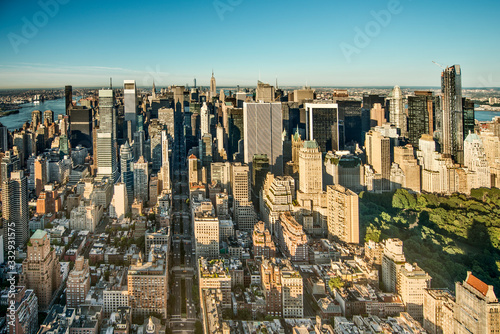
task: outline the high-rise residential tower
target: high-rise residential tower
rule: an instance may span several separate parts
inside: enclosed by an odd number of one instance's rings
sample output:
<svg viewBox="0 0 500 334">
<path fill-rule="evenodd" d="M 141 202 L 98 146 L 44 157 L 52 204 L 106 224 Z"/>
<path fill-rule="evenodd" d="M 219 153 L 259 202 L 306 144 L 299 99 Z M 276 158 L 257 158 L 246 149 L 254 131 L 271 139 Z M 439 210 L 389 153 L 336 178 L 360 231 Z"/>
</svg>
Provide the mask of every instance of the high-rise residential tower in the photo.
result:
<svg viewBox="0 0 500 334">
<path fill-rule="evenodd" d="M 13 228 L 15 235 L 15 247 L 23 247 L 29 237 L 28 220 L 29 220 L 28 199 L 27 179 L 24 175 L 24 171 L 13 171 L 10 176 L 10 178 L 3 179 L 2 186 L 2 214 L 4 222 L 4 237 L 6 240 L 7 232 L 10 234 Z"/>
<path fill-rule="evenodd" d="M 452 156 L 456 159 L 460 160 L 460 154 L 463 160 L 463 138 L 462 95 L 461 72 L 460 65 L 454 65 L 443 70 L 441 76 L 442 110 L 442 146 L 441 153 Z"/>
<path fill-rule="evenodd" d="M 359 243 L 359 202 L 358 195 L 352 191 L 338 184 L 327 186 L 327 196 L 328 216 L 327 220 L 328 224 L 328 235 L 330 239 L 337 238 L 341 241 L 348 243 Z"/>
<path fill-rule="evenodd" d="M 121 146 L 120 151 L 121 177 L 121 181 L 125 184 L 127 190 L 128 204 L 129 205 L 133 204 L 134 194 L 134 170 L 133 172 L 134 164 L 134 158 L 132 149 L 127 141 Z"/>
<path fill-rule="evenodd" d="M 112 89 L 99 90 L 99 128 L 97 131 L 97 179 L 100 180 L 105 177 L 107 177 L 113 182 L 117 179 L 118 171 L 117 167 L 116 146 L 116 115 L 114 93 Z"/>
<path fill-rule="evenodd" d="M 395 86 L 391 92 L 388 97 L 389 103 L 389 118 L 390 122 L 394 124 L 400 131 L 400 135 L 406 138 L 407 128 L 406 116 L 403 101 L 403 95 L 401 90 L 399 86 Z"/>
<path fill-rule="evenodd" d="M 47 310 L 54 293 L 59 287 L 61 283 L 61 277 L 60 264 L 55 251 L 50 244 L 50 239 L 47 233 L 42 230 L 38 230 L 31 236 L 27 250 L 27 256 L 23 262 L 23 272 L 20 279 L 20 285 L 25 285 L 30 289 L 34 290 L 39 302 L 39 309 L 42 311 Z"/>
<path fill-rule="evenodd" d="M 127 132 L 132 134 L 136 131 L 137 121 L 136 117 L 137 109 L 137 91 L 136 84 L 135 80 L 124 80 L 124 106 L 125 122 L 129 122 L 130 127 Z M 130 142 L 134 138 L 128 138 Z"/>
</svg>

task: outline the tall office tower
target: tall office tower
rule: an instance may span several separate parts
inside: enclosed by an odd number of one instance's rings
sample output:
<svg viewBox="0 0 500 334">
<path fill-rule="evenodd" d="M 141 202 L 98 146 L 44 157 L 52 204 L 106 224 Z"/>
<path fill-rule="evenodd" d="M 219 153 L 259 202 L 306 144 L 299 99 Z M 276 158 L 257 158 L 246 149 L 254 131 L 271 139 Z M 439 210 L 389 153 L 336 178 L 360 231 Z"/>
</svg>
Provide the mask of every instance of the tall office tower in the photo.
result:
<svg viewBox="0 0 500 334">
<path fill-rule="evenodd" d="M 286 131 L 286 134 L 288 137 L 297 131 L 297 128 L 301 126 L 300 117 L 300 112 L 299 103 L 293 102 L 282 102 L 282 109 L 283 127 L 283 131 Z"/>
<path fill-rule="evenodd" d="M 276 225 L 282 212 L 293 211 L 293 200 L 295 200 L 295 180 L 289 176 L 280 177 L 269 173 L 267 175 L 260 193 L 260 211 L 262 219 L 273 236 L 276 230 Z"/>
<path fill-rule="evenodd" d="M 271 103 L 275 101 L 275 87 L 272 86 L 266 83 L 264 83 L 258 80 L 256 92 L 256 96 L 255 100 L 258 102 L 269 103 Z"/>
<path fill-rule="evenodd" d="M 148 183 L 149 181 L 149 162 L 145 161 L 142 155 L 138 160 L 133 166 L 134 182 L 134 196 L 138 201 L 142 201 L 144 203 L 148 201 L 149 193 Z"/>
<path fill-rule="evenodd" d="M 231 178 L 233 201 L 233 209 L 235 221 L 238 225 L 239 229 L 249 231 L 253 230 L 254 225 L 256 221 L 255 213 L 252 205 L 251 198 L 250 175 L 249 167 L 247 165 L 243 165 L 239 163 L 234 163 L 232 166 Z"/>
<path fill-rule="evenodd" d="M 252 200 L 255 206 L 257 206 L 259 202 L 260 194 L 263 184 L 267 175 L 269 171 L 269 160 L 265 154 L 257 154 L 253 156 L 252 163 L 253 168 L 252 169 Z"/>
<path fill-rule="evenodd" d="M 205 103 L 207 102 L 203 102 L 203 105 L 200 110 L 201 118 L 201 134 L 202 136 L 205 134 L 210 133 L 210 116 L 207 104 Z"/>
<path fill-rule="evenodd" d="M 466 138 L 464 142 L 464 165 L 469 168 L 470 171 L 476 172 L 472 179 L 472 183 L 470 186 L 471 189 L 483 187 L 490 188 L 491 186 L 491 174 L 490 167 L 488 161 L 481 138 L 475 133 L 470 133 Z"/>
<path fill-rule="evenodd" d="M 69 115 L 69 110 L 71 109 L 72 105 L 72 87 L 71 85 L 67 85 L 66 87 L 65 85 L 65 107 L 66 115 Z"/>
<path fill-rule="evenodd" d="M 13 134 L 13 149 L 16 150 L 17 148 L 17 153 L 19 157 L 20 166 L 24 168 L 25 161 L 29 155 L 28 156 L 27 147 L 27 136 L 25 131 L 18 131 Z"/>
<path fill-rule="evenodd" d="M 357 194 L 350 190 L 338 184 L 327 186 L 327 196 L 328 218 L 327 216 L 328 233 L 329 239 L 337 238 L 341 241 L 348 243 L 359 243 L 359 199 Z"/>
<path fill-rule="evenodd" d="M 152 133 L 150 128 L 149 132 L 150 138 L 150 145 L 151 151 L 150 156 L 151 154 L 152 170 L 153 172 L 157 172 L 160 170 L 162 163 L 162 136 L 161 132 L 156 132 Z"/>
<path fill-rule="evenodd" d="M 265 294 L 266 310 L 266 314 L 273 316 L 282 317 L 282 293 L 281 274 L 280 269 L 276 263 L 276 259 L 272 258 L 273 259 L 264 259 L 261 264 L 260 271 L 261 276 L 262 288 Z"/>
<path fill-rule="evenodd" d="M 212 75 L 210 81 L 210 98 L 212 98 L 216 96 L 217 95 L 216 88 L 216 78 L 215 80 L 213 69 L 212 71 Z"/>
<path fill-rule="evenodd" d="M 283 169 L 282 118 L 281 103 L 244 103 L 243 111 L 244 139 L 244 162 L 252 168 L 252 159 L 255 154 L 266 154 L 269 160 L 270 171 L 276 175 L 283 175 Z"/>
<path fill-rule="evenodd" d="M 243 159 L 238 159 L 243 150 L 240 151 L 240 147 L 244 140 L 244 127 L 243 108 L 227 108 L 227 123 L 228 124 L 224 123 L 228 137 L 228 155 L 231 159 L 242 163 Z"/>
<path fill-rule="evenodd" d="M 199 212 L 195 212 L 193 220 L 194 227 L 195 245 L 196 257 L 198 258 L 203 257 L 209 259 L 217 259 L 219 256 L 219 219 L 214 213 L 213 206 L 211 211 L 200 210 Z"/>
<path fill-rule="evenodd" d="M 137 117 L 136 119 L 138 101 L 137 100 L 137 91 L 136 84 L 135 80 L 124 80 L 124 90 L 123 94 L 124 96 L 123 100 L 124 104 L 124 108 L 125 122 L 129 122 L 130 121 L 128 131 L 129 129 L 129 133 L 135 133 L 137 125 Z M 132 143 L 133 137 L 127 139 Z"/>
<path fill-rule="evenodd" d="M 468 135 L 469 133 L 473 133 L 476 131 L 474 130 L 475 124 L 475 110 L 474 103 L 473 101 L 469 99 L 464 98 L 462 99 L 463 115 L 463 126 L 464 140 Z"/>
<path fill-rule="evenodd" d="M 309 259 L 308 247 L 308 238 L 304 230 L 303 226 L 299 224 L 289 212 L 280 213 L 279 221 L 276 225 L 276 238 L 285 257 L 295 262 L 308 263 Z"/>
<path fill-rule="evenodd" d="M 463 140 L 462 138 L 461 143 L 457 140 L 460 136 L 463 138 L 462 100 L 461 69 L 459 65 L 454 65 L 443 70 L 441 77 L 442 107 L 443 114 L 442 115 L 442 142 L 441 153 L 452 156 L 456 159 L 458 154 L 463 150 Z"/>
<path fill-rule="evenodd" d="M 43 114 L 43 123 L 45 124 L 47 121 L 50 124 L 54 122 L 54 112 L 51 110 L 45 110 Z"/>
<path fill-rule="evenodd" d="M 390 190 L 390 172 L 391 168 L 390 139 L 375 131 L 370 130 L 366 135 L 365 148 L 366 146 L 367 164 L 372 166 L 376 174 L 380 174 L 377 178 L 381 180 L 380 185 L 374 186 L 374 189 L 381 191 L 386 191 Z"/>
<path fill-rule="evenodd" d="M 129 207 L 133 202 L 134 196 L 134 158 L 132 149 L 127 141 L 121 146 L 120 151 L 121 175 L 121 181 L 125 184 L 127 191 L 128 203 Z"/>
<path fill-rule="evenodd" d="M 314 90 L 309 88 L 304 87 L 303 89 L 295 90 L 293 92 L 293 101 L 298 103 L 302 105 L 305 100 L 314 100 Z"/>
<path fill-rule="evenodd" d="M 322 192 L 323 188 L 322 177 L 322 154 L 318 146 L 317 142 L 313 140 L 314 141 L 305 141 L 303 147 L 299 152 L 299 190 L 303 193 L 317 193 Z"/>
<path fill-rule="evenodd" d="M 375 103 L 370 111 L 370 126 L 371 128 L 379 126 L 381 126 L 387 122 L 387 120 L 385 117 L 385 109 L 381 104 L 377 103 Z"/>
<path fill-rule="evenodd" d="M 398 274 L 400 270 L 406 262 L 405 257 L 403 251 L 403 242 L 399 239 L 386 239 L 384 243 L 383 255 L 382 260 L 382 283 L 384 288 L 386 292 L 397 292 L 397 286 Z"/>
<path fill-rule="evenodd" d="M 57 291 L 61 283 L 61 277 L 60 264 L 57 256 L 55 250 L 51 248 L 50 239 L 46 232 L 42 230 L 37 230 L 31 237 L 28 244 L 27 255 L 22 264 L 23 272 L 20 278 L 20 285 L 26 285 L 28 289 L 33 289 L 38 299 L 39 311 L 46 311 L 56 290 Z"/>
<path fill-rule="evenodd" d="M 0 125 L 0 150 L 4 152 L 6 152 L 8 149 L 8 130 L 1 122 Z"/>
<path fill-rule="evenodd" d="M 116 150 L 116 122 L 114 92 L 110 88 L 105 90 L 99 90 L 99 128 L 97 131 L 97 174 L 96 178 L 101 181 L 103 177 L 108 177 L 113 182 L 117 179 L 118 169 L 117 171 Z"/>
<path fill-rule="evenodd" d="M 93 149 L 93 124 L 92 109 L 82 106 L 74 106 L 69 111 L 69 125 L 70 131 L 69 131 L 71 147 L 75 147 L 80 145 L 89 149 Z"/>
<path fill-rule="evenodd" d="M 27 334 L 35 334 L 39 331 L 40 327 L 38 323 L 38 299 L 33 290 L 29 289 L 27 290 L 25 286 L 16 286 L 14 291 L 9 292 L 14 295 L 8 300 L 13 300 L 14 302 L 9 311 L 15 318 L 6 322 L 7 333 L 12 334 L 16 334 L 20 333 Z"/>
<path fill-rule="evenodd" d="M 432 91 L 415 91 L 415 96 L 408 96 L 408 137 L 410 144 L 412 144 L 414 148 L 418 148 L 418 142 L 421 136 L 424 134 L 434 135 L 434 131 L 436 127 L 435 122 L 436 112 L 439 107 L 439 98 L 434 96 Z"/>
<path fill-rule="evenodd" d="M 12 172 L 17 170 L 20 168 L 20 164 L 18 156 L 14 154 L 12 150 L 7 150 L 9 151 L 5 151 L 4 155 L 2 158 L 0 166 L 0 174 L 2 182 L 8 180 L 10 177 Z"/>
<path fill-rule="evenodd" d="M 272 239 L 271 234 L 265 226 L 264 222 L 261 221 L 254 225 L 254 230 L 252 235 L 253 247 L 253 251 L 254 257 L 274 258 L 276 254 L 276 247 Z"/>
<path fill-rule="evenodd" d="M 402 169 L 405 176 L 402 187 L 418 193 L 421 191 L 421 181 L 419 176 L 421 175 L 421 168 L 416 158 L 415 158 L 413 146 L 409 145 L 404 146 L 394 147 L 394 163 L 398 164 L 401 169 Z"/>
<path fill-rule="evenodd" d="M 167 131 L 164 130 L 160 132 L 161 134 L 161 149 L 162 147 L 161 156 L 161 166 L 159 178 L 161 181 L 161 185 L 162 190 L 170 192 L 171 185 L 170 184 L 170 171 L 169 148 L 169 143 Z"/>
<path fill-rule="evenodd" d="M 403 99 L 403 95 L 401 90 L 399 86 L 395 86 L 391 92 L 388 97 L 389 103 L 389 119 L 392 124 L 396 125 L 397 128 L 400 129 L 400 133 L 402 137 L 407 137 L 407 122 L 406 115 L 404 107 Z"/>
<path fill-rule="evenodd" d="M 448 289 L 425 289 L 424 292 L 423 317 L 422 327 L 430 334 L 454 334 L 454 320 L 455 298 Z"/>
<path fill-rule="evenodd" d="M 399 270 L 397 281 L 397 290 L 405 306 L 405 310 L 410 314 L 410 316 L 421 323 L 423 323 L 423 310 L 425 289 L 430 288 L 431 282 L 431 277 L 427 273 L 417 266 L 407 263 Z"/>
<path fill-rule="evenodd" d="M 492 285 L 488 285 L 476 277 L 469 271 L 464 282 L 455 282 L 456 301 L 455 314 L 455 333 L 469 333 L 473 334 L 486 333 L 496 333 L 500 332 L 500 304 L 496 296 Z"/>
<path fill-rule="evenodd" d="M 110 216 L 120 221 L 124 219 L 129 210 L 129 201 L 126 184 L 122 182 L 114 183 L 114 191 L 113 196 L 110 207 Z"/>
<path fill-rule="evenodd" d="M 149 257 L 150 261 L 146 262 L 141 259 L 136 264 L 129 267 L 127 278 L 127 283 L 129 302 L 128 304 L 131 308 L 134 315 L 146 316 L 154 312 L 162 315 L 162 317 L 167 317 L 168 283 L 168 259 L 169 255 L 167 245 L 160 248 L 156 248 L 150 252 Z"/>
<path fill-rule="evenodd" d="M 363 143 L 362 130 L 362 108 L 361 101 L 337 101 L 339 115 L 344 115 L 344 123 L 345 143 L 350 143 L 355 142 L 361 145 Z"/>
<path fill-rule="evenodd" d="M 338 105 L 333 103 L 323 104 L 315 104 L 305 103 L 306 117 L 306 134 L 307 140 L 315 140 L 318 144 L 321 151 L 324 152 L 339 150 L 343 145 L 344 141 L 344 137 L 343 120 L 339 120 L 338 109 Z"/>
<path fill-rule="evenodd" d="M 370 130 L 370 112 L 374 105 L 374 104 L 378 103 L 385 108 L 386 102 L 385 103 L 386 97 L 383 95 L 363 94 L 363 102 L 361 114 L 362 122 L 362 129 L 361 136 L 364 137 L 364 134 Z"/>
<path fill-rule="evenodd" d="M 304 287 L 303 278 L 298 270 L 294 269 L 290 261 L 286 260 L 285 265 L 281 270 L 282 298 L 283 318 L 303 318 L 304 314 L 304 300 L 303 302 Z"/>
<path fill-rule="evenodd" d="M 48 172 L 47 170 L 48 162 L 46 158 L 41 156 L 38 156 L 35 161 L 34 163 L 35 169 L 35 192 L 36 196 L 39 196 L 41 191 L 45 188 L 44 187 L 48 182 Z"/>
<path fill-rule="evenodd" d="M 66 297 L 67 301 L 66 303 L 67 307 L 76 308 L 85 303 L 85 299 L 90 289 L 90 283 L 89 260 L 84 258 L 83 256 L 78 256 L 74 264 L 74 268 L 70 272 L 67 279 L 66 286 Z"/>
<path fill-rule="evenodd" d="M 7 242 L 7 231 L 10 235 L 13 227 L 15 234 L 15 247 L 23 247 L 29 237 L 28 220 L 29 220 L 28 199 L 27 179 L 24 175 L 24 171 L 13 171 L 9 178 L 3 178 L 2 187 L 2 214 L 4 222 L 4 242 Z"/>
<path fill-rule="evenodd" d="M 210 173 L 211 171 L 211 177 L 210 179 L 212 183 L 219 183 L 221 187 L 221 191 L 230 194 L 232 189 L 231 188 L 231 162 L 216 162 L 211 164 Z"/>
<path fill-rule="evenodd" d="M 38 125 L 43 123 L 42 116 L 42 114 L 40 110 L 33 110 L 31 114 L 31 126 L 33 130 L 36 130 L 38 126 Z"/>
<path fill-rule="evenodd" d="M 200 140 L 200 144 L 199 147 L 202 166 L 208 168 L 213 161 L 212 135 L 209 133 L 205 133 Z"/>
</svg>

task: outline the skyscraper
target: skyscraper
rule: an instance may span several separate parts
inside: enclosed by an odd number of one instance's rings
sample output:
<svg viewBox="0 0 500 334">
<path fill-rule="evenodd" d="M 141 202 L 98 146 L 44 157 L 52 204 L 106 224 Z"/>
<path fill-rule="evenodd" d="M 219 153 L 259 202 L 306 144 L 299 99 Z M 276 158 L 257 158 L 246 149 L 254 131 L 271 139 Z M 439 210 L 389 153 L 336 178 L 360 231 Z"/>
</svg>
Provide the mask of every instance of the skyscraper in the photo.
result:
<svg viewBox="0 0 500 334">
<path fill-rule="evenodd" d="M 249 168 L 247 165 L 243 165 L 239 163 L 234 163 L 232 166 L 232 175 L 231 179 L 233 200 L 233 210 L 236 222 L 241 230 L 245 230 L 249 231 L 253 230 L 256 219 L 254 210 L 251 201 L 250 174 Z"/>
<path fill-rule="evenodd" d="M 65 105 L 66 115 L 69 115 L 69 110 L 71 109 L 72 105 L 72 87 L 71 85 L 67 85 L 66 87 L 65 85 Z"/>
<path fill-rule="evenodd" d="M 432 91 L 415 91 L 415 96 L 408 96 L 408 138 L 410 143 L 414 148 L 418 148 L 418 143 L 421 136 L 425 134 L 433 135 L 435 127 L 435 123 L 436 109 L 439 108 L 439 99 L 433 96 Z"/>
<path fill-rule="evenodd" d="M 129 208 L 127 189 L 125 183 L 120 182 L 115 184 L 114 185 L 114 189 L 113 196 L 110 207 L 110 216 L 117 219 L 119 221 L 123 220 L 128 212 Z"/>
<path fill-rule="evenodd" d="M 70 108 L 69 112 L 70 142 L 72 147 L 76 147 L 78 145 L 91 149 L 93 148 L 93 123 L 92 110 L 84 106 L 77 106 Z"/>
<path fill-rule="evenodd" d="M 161 156 L 161 162 L 162 160 L 161 167 L 160 178 L 162 182 L 162 187 L 161 187 L 163 191 L 170 191 L 170 171 L 169 148 L 169 144 L 167 131 L 163 130 L 161 133 L 161 145 L 162 149 Z"/>
<path fill-rule="evenodd" d="M 149 198 L 149 191 L 148 187 L 149 179 L 149 165 L 147 161 L 145 161 L 142 155 L 135 164 L 134 162 L 134 172 L 133 170 L 134 178 L 134 196 L 138 201 L 147 202 Z"/>
<path fill-rule="evenodd" d="M 28 220 L 29 220 L 28 199 L 27 179 L 24 175 L 24 171 L 13 171 L 9 178 L 4 178 L 2 184 L 2 214 L 4 222 L 4 236 L 6 239 L 7 233 L 6 226 L 10 229 L 13 228 L 15 233 L 15 247 L 23 247 L 29 237 Z"/>
<path fill-rule="evenodd" d="M 441 153 L 449 156 L 451 155 L 455 159 L 460 158 L 460 154 L 463 154 L 463 137 L 462 96 L 461 73 L 461 69 L 459 65 L 454 65 L 443 70 L 441 77 L 442 107 L 443 112 L 442 117 L 442 142 Z M 458 140 L 461 136 L 462 140 Z"/>
<path fill-rule="evenodd" d="M 127 140 L 121 147 L 120 152 L 121 176 L 121 181 L 125 184 L 127 191 L 128 203 L 129 207 L 133 202 L 134 196 L 134 170 L 133 172 L 134 164 L 134 158 L 132 150 Z"/>
<path fill-rule="evenodd" d="M 202 135 L 210 133 L 210 125 L 209 127 L 210 116 L 207 104 L 205 103 L 207 102 L 203 102 L 203 104 L 200 110 L 201 118 L 201 137 Z"/>
<path fill-rule="evenodd" d="M 217 95 L 216 90 L 216 78 L 215 80 L 213 69 L 212 72 L 212 76 L 210 80 L 210 98 L 212 98 L 216 96 Z"/>
<path fill-rule="evenodd" d="M 266 154 L 269 160 L 270 171 L 276 175 L 283 175 L 283 155 L 282 132 L 282 118 L 281 103 L 244 103 L 243 112 L 244 138 L 244 162 L 248 164 L 252 169 L 252 159 L 255 154 Z"/>
<path fill-rule="evenodd" d="M 26 285 L 28 289 L 33 289 L 38 299 L 40 311 L 45 311 L 49 306 L 54 293 L 58 289 L 61 282 L 61 274 L 59 261 L 53 248 L 51 248 L 50 239 L 46 232 L 42 230 L 37 230 L 31 237 L 28 245 L 27 256 L 23 262 L 23 272 L 20 279 L 20 285 Z"/>
<path fill-rule="evenodd" d="M 358 195 L 352 191 L 338 184 L 327 186 L 327 198 L 328 216 L 327 220 L 328 228 L 328 234 L 330 240 L 335 237 L 342 241 L 348 243 L 359 243 L 359 202 Z"/>
<path fill-rule="evenodd" d="M 344 144 L 344 135 L 343 122 L 340 122 L 338 112 L 338 105 L 333 103 L 321 104 L 317 104 L 305 103 L 306 115 L 306 134 L 307 140 L 315 140 L 319 146 L 321 152 L 333 151 L 338 150 Z"/>
<path fill-rule="evenodd" d="M 406 263 L 400 270 L 398 274 L 397 285 L 397 290 L 403 301 L 406 310 L 413 318 L 421 323 L 423 322 L 423 310 L 425 289 L 430 288 L 431 278 L 427 273 L 417 266 Z"/>
<path fill-rule="evenodd" d="M 116 122 L 114 92 L 110 89 L 106 89 L 102 90 L 99 90 L 99 128 L 97 131 L 97 179 L 99 180 L 107 176 L 113 183 L 117 178 L 118 170 L 117 171 L 116 150 Z"/>
<path fill-rule="evenodd" d="M 365 148 L 366 146 L 367 164 L 372 166 L 376 174 L 378 174 L 377 179 L 380 180 L 380 184 L 376 186 L 374 184 L 374 189 L 380 191 L 386 191 L 390 190 L 390 172 L 391 168 L 390 139 L 375 131 L 370 130 L 366 135 Z"/>
<path fill-rule="evenodd" d="M 403 95 L 401 90 L 399 86 L 395 86 L 391 92 L 388 97 L 389 103 L 389 121 L 394 124 L 397 128 L 401 130 L 401 136 L 406 137 L 407 128 L 406 121 L 406 116 L 404 108 L 403 99 Z"/>
<path fill-rule="evenodd" d="M 256 94 L 256 98 L 255 98 L 257 102 L 270 103 L 274 102 L 275 100 L 275 87 L 272 86 L 266 83 L 264 83 L 260 81 L 258 81 L 257 85 Z"/>
<path fill-rule="evenodd" d="M 137 121 L 136 117 L 137 109 L 137 90 L 135 80 L 124 80 L 124 106 L 125 122 L 130 122 L 130 128 L 127 133 L 133 134 L 136 130 Z M 130 142 L 134 138 L 128 138 Z"/>
<path fill-rule="evenodd" d="M 322 192 L 323 188 L 322 177 L 322 155 L 316 142 L 317 141 L 305 141 L 303 147 L 299 152 L 299 190 L 304 193 L 317 193 Z"/>
<path fill-rule="evenodd" d="M 344 123 L 345 143 L 355 142 L 361 145 L 364 139 L 362 135 L 362 106 L 360 101 L 337 101 L 338 106 L 339 114 L 344 116 Z"/>
</svg>

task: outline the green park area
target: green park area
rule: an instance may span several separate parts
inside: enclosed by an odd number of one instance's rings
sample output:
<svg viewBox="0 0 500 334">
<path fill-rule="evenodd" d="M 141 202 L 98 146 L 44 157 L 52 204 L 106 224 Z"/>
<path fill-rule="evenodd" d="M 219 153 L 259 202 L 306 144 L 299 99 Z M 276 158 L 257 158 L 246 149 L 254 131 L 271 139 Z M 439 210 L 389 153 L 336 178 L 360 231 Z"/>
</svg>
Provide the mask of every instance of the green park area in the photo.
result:
<svg viewBox="0 0 500 334">
<path fill-rule="evenodd" d="M 433 194 L 412 194 L 402 189 L 389 193 L 378 194 L 363 192 L 359 195 L 361 236 L 366 240 L 381 241 L 388 238 L 400 238 L 404 243 L 404 253 L 408 262 L 416 263 L 431 275 L 433 288 L 448 288 L 454 292 L 455 281 L 464 281 L 467 271 L 472 271 L 475 276 L 495 287 L 495 293 L 500 296 L 500 188 L 487 189 L 481 188 L 472 190 L 471 195 L 455 194 L 448 196 Z"/>
</svg>

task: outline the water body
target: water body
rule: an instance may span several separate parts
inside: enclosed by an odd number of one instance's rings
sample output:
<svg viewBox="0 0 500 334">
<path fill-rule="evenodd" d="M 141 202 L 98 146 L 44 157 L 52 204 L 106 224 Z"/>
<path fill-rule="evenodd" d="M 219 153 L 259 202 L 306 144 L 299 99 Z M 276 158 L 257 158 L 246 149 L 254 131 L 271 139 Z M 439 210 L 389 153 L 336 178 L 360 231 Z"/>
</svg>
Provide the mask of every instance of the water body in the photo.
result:
<svg viewBox="0 0 500 334">
<path fill-rule="evenodd" d="M 57 119 L 58 115 L 65 115 L 65 100 L 63 97 L 62 99 L 50 100 L 42 102 L 38 104 L 30 103 L 20 104 L 19 114 L 12 114 L 8 116 L 0 117 L 0 122 L 5 126 L 11 131 L 21 128 L 25 122 L 30 121 L 31 123 L 31 115 L 32 111 L 36 110 L 40 110 L 42 113 L 46 110 L 52 110 L 54 113 L 54 118 Z M 80 97 L 75 97 L 76 101 L 80 99 Z"/>
<path fill-rule="evenodd" d="M 54 112 L 56 120 L 58 115 L 65 115 L 65 98 L 60 99 L 45 101 L 38 104 L 28 103 L 22 104 L 18 114 L 14 114 L 0 118 L 0 122 L 10 130 L 10 131 L 21 128 L 26 121 L 31 121 L 31 112 L 35 110 L 45 111 L 46 110 L 51 110 Z M 475 119 L 481 122 L 490 121 L 496 116 L 500 116 L 500 112 L 490 111 L 475 111 Z M 80 97 L 74 98 L 78 101 Z"/>
</svg>

